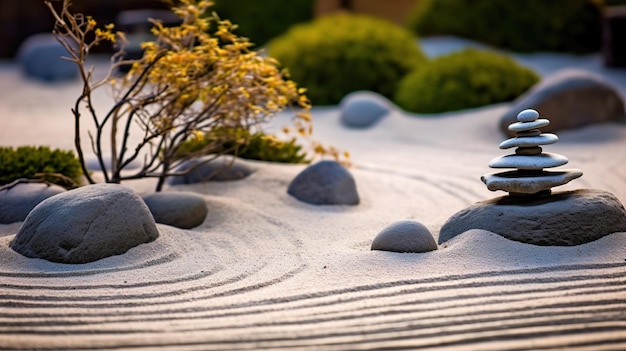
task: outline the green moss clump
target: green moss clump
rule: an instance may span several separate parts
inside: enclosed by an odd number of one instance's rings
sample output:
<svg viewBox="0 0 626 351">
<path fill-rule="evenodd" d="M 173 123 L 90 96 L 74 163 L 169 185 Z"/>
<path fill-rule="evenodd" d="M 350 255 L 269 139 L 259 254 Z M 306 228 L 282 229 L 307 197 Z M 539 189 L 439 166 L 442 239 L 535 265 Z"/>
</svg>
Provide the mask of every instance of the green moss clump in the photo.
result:
<svg viewBox="0 0 626 351">
<path fill-rule="evenodd" d="M 176 157 L 181 158 L 196 154 L 209 146 L 212 153 L 231 154 L 246 159 L 258 160 L 271 162 L 288 163 L 308 163 L 307 156 L 302 150 L 302 146 L 297 144 L 295 140 L 283 141 L 262 132 L 253 133 L 243 128 L 220 128 L 211 135 L 205 135 L 202 139 L 193 138 L 188 140 L 181 144 Z M 226 138 L 223 136 L 230 136 Z"/>
<path fill-rule="evenodd" d="M 82 172 L 79 160 L 75 157 L 73 151 L 65 151 L 57 149 L 53 150 L 45 146 L 33 147 L 35 146 L 23 146 L 18 148 L 6 147 L 0 147 L 0 184 L 7 184 L 21 178 L 32 179 L 41 179 L 51 183 L 57 184 L 68 188 L 81 183 L 81 178 Z M 46 176 L 36 176 L 37 173 L 59 174 L 72 180 L 76 184 L 69 184 L 63 179 L 52 175 Z"/>
<path fill-rule="evenodd" d="M 521 1 L 491 0 L 420 0 L 408 17 L 407 26 L 421 36 L 436 35 L 453 35 L 479 41 L 487 44 L 520 52 L 552 51 L 559 52 L 585 53 L 598 51 L 602 43 L 602 0 L 525 0 Z"/>
<path fill-rule="evenodd" d="M 401 82 L 394 99 L 396 104 L 408 111 L 419 113 L 436 113 L 459 110 L 513 100 L 539 81 L 539 76 L 533 71 L 518 64 L 511 58 L 501 54 L 473 49 L 468 49 L 438 58 L 426 66 L 416 70 L 405 77 Z"/>
<path fill-rule="evenodd" d="M 319 18 L 312 22 L 295 26 L 283 35 L 271 41 L 268 45 L 270 55 L 275 58 L 289 70 L 292 79 L 307 90 L 307 95 L 313 104 L 322 105 L 337 104 L 347 94 L 354 91 L 365 90 L 377 92 L 389 98 L 394 94 L 399 79 L 426 61 L 415 37 L 412 33 L 390 22 L 363 15 L 335 14 Z"/>
<path fill-rule="evenodd" d="M 228 19 L 239 27 L 235 31 L 238 35 L 249 38 L 251 42 L 259 46 L 266 44 L 269 40 L 283 33 L 291 26 L 297 23 L 310 21 L 313 17 L 315 4 L 314 0 L 291 0 L 287 2 L 280 0 L 214 0 L 215 4 L 210 11 L 215 11 L 221 18 Z"/>
</svg>

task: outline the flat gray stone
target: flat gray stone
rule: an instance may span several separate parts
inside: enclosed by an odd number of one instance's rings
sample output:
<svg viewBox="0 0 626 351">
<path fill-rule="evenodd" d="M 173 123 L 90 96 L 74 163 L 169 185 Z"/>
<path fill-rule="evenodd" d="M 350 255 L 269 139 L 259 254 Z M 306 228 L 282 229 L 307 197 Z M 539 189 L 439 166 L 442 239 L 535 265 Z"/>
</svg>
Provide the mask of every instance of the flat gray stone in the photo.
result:
<svg viewBox="0 0 626 351">
<path fill-rule="evenodd" d="M 288 193 L 303 202 L 315 205 L 357 205 L 360 201 L 356 186 L 354 179 L 348 170 L 336 161 L 325 160 L 316 163 L 306 168 L 295 177 L 289 185 L 288 189 Z"/>
<path fill-rule="evenodd" d="M 193 228 L 202 224 L 207 215 L 208 211 L 204 198 L 197 194 L 190 192 L 158 192 L 142 196 L 143 199 L 157 223 L 165 224 L 184 229 L 188 229 Z"/>
<path fill-rule="evenodd" d="M 44 259 L 53 262 L 77 264 L 91 262 L 110 256 L 122 254 L 140 244 L 153 241 L 159 236 L 155 222 L 148 208 L 142 199 L 126 187 L 115 184 L 98 184 L 86 186 L 58 194 L 43 201 L 32 210 L 10 245 L 13 250 L 27 257 Z"/>
<path fill-rule="evenodd" d="M 367 128 L 374 125 L 392 110 L 394 105 L 384 97 L 377 93 L 369 91 L 356 91 L 345 96 L 340 103 L 340 121 L 345 126 L 353 128 Z"/>
<path fill-rule="evenodd" d="M 553 144 L 559 141 L 558 136 L 548 133 L 544 133 L 537 136 L 517 137 L 508 139 L 502 142 L 499 146 L 500 149 L 506 149 L 516 147 L 528 147 Z"/>
<path fill-rule="evenodd" d="M 243 179 L 253 173 L 253 169 L 240 159 L 227 156 L 220 157 L 210 160 L 215 156 L 206 156 L 189 160 L 181 164 L 174 172 L 183 172 L 190 170 L 189 172 L 183 175 L 168 177 L 166 182 L 170 185 L 191 184 L 195 184 L 210 181 L 231 181 Z"/>
<path fill-rule="evenodd" d="M 63 187 L 56 185 L 50 185 L 43 183 L 21 183 L 9 189 L 0 192 L 0 224 L 6 224 L 24 221 L 32 209 L 42 201 L 52 196 L 67 191 Z"/>
<path fill-rule="evenodd" d="M 50 82 L 56 82 L 72 80 L 78 77 L 78 68 L 75 63 L 70 62 L 61 58 L 63 56 L 68 57 L 69 55 L 67 51 L 56 39 L 52 33 L 39 33 L 29 37 L 21 44 L 16 56 L 22 70 L 27 77 Z"/>
<path fill-rule="evenodd" d="M 543 153 L 536 155 L 521 155 L 517 154 L 507 155 L 495 158 L 489 162 L 489 167 L 494 168 L 514 168 L 528 170 L 540 170 L 546 168 L 551 168 L 561 166 L 568 163 L 568 159 L 564 156 L 552 153 Z"/>
<path fill-rule="evenodd" d="M 546 246 L 570 246 L 588 243 L 616 232 L 626 232 L 626 211 L 618 199 L 612 194 L 603 190 L 583 189 L 573 191 L 561 192 L 542 197 L 520 197 L 504 196 L 477 203 L 455 214 L 446 221 L 441 230 L 438 241 L 441 244 L 471 229 L 481 229 L 490 231 L 509 239 L 530 244 Z"/>
<path fill-rule="evenodd" d="M 518 171 L 512 171 L 482 175 L 481 179 L 488 189 L 492 191 L 502 190 L 510 193 L 527 194 L 535 194 L 541 191 L 548 190 L 554 187 L 566 184 L 572 180 L 581 177 L 583 173 L 577 169 L 568 169 L 560 171 L 542 171 L 535 175 L 522 174 Z"/>
<path fill-rule="evenodd" d="M 623 100 L 618 91 L 600 75 L 587 71 L 576 69 L 565 69 L 546 77 L 537 85 L 514 101 L 507 112 L 500 119 L 500 129 L 504 133 L 513 137 L 514 133 L 508 130 L 509 125 L 518 121 L 518 111 L 529 108 L 537 110 L 543 116 L 552 122 L 542 131 L 551 132 L 582 127 L 588 125 L 610 122 L 626 122 L 626 114 Z"/>
<path fill-rule="evenodd" d="M 512 124 L 508 126 L 509 131 L 516 132 L 521 132 L 530 130 L 537 129 L 547 126 L 551 123 L 548 119 L 537 119 L 537 120 L 529 122 L 517 122 Z"/>
<path fill-rule="evenodd" d="M 392 252 L 421 253 L 436 250 L 437 244 L 427 227 L 420 223 L 414 220 L 403 220 L 391 224 L 383 229 L 374 239 L 371 246 L 371 250 L 391 251 Z"/>
</svg>

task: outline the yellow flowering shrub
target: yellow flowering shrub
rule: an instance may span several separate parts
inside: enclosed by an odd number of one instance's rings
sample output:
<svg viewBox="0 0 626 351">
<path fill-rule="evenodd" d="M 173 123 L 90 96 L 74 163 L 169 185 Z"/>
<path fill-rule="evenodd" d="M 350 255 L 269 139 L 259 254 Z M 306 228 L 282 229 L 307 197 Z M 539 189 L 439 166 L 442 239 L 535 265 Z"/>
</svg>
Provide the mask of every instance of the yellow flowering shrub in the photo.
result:
<svg viewBox="0 0 626 351">
<path fill-rule="evenodd" d="M 126 179 L 158 177 L 157 191 L 161 189 L 163 182 L 182 161 L 198 155 L 212 153 L 218 155 L 229 151 L 222 148 L 233 135 L 253 135 L 249 133 L 225 133 L 213 143 L 207 143 L 203 149 L 182 159 L 178 157 L 178 150 L 185 141 L 209 133 L 215 138 L 215 131 L 237 128 L 248 130 L 258 127 L 279 112 L 289 108 L 294 110 L 293 126 L 284 130 L 308 138 L 311 134 L 310 103 L 303 90 L 281 70 L 277 61 L 252 50 L 249 40 L 232 33 L 235 26 L 230 21 L 221 19 L 215 14 L 207 15 L 213 2 L 202 0 L 180 0 L 171 10 L 182 19 L 180 25 L 168 28 L 156 20 L 152 29 L 155 39 L 141 44 L 145 54 L 141 59 L 130 62 L 121 60 L 122 51 L 113 56 L 113 67 L 132 64 L 129 73 L 118 79 L 113 79 L 113 71 L 102 81 L 91 83 L 92 72 L 85 69 L 84 60 L 90 47 L 104 41 L 114 42 L 124 36 L 115 32 L 110 24 L 100 29 L 93 18 L 72 14 L 68 8 L 68 0 L 63 0 L 63 10 L 58 14 L 52 6 L 48 5 L 57 18 L 56 33 L 69 50 L 74 50 L 71 59 L 79 65 L 84 83 L 84 89 L 73 110 L 79 135 L 81 106 L 84 102 L 97 127 L 92 143 L 103 167 L 103 126 L 110 126 L 111 167 L 109 172 L 105 172 L 105 181 L 118 183 Z M 106 82 L 113 88 L 114 105 L 102 119 L 98 119 L 91 103 L 90 91 Z M 135 125 L 139 125 L 144 133 L 142 140 L 138 145 L 130 145 L 129 135 Z M 337 150 L 311 142 L 312 151 L 319 154 L 330 154 L 336 158 L 340 156 Z M 133 161 L 143 157 L 143 167 L 133 174 L 122 175 L 121 171 Z M 79 156 L 84 165 L 80 142 L 76 142 Z M 85 38 L 91 31 L 96 37 L 90 42 Z"/>
</svg>

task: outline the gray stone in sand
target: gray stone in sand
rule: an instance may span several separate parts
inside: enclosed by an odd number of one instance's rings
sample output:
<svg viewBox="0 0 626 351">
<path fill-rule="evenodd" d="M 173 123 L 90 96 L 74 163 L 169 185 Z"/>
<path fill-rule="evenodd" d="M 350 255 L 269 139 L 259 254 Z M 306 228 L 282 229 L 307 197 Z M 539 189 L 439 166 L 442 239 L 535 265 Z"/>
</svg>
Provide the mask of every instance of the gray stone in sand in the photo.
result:
<svg viewBox="0 0 626 351">
<path fill-rule="evenodd" d="M 344 97 L 340 103 L 340 121 L 345 126 L 353 128 L 367 128 L 372 126 L 389 113 L 393 106 L 391 102 L 381 95 L 370 91 L 357 91 L 349 94 Z"/>
<path fill-rule="evenodd" d="M 481 229 L 490 231 L 509 239 L 530 244 L 548 246 L 570 246 L 588 243 L 613 233 L 626 231 L 626 211 L 618 199 L 612 194 L 606 191 L 590 189 L 583 189 L 573 191 L 561 192 L 541 197 L 505 196 L 477 203 L 453 215 L 441 228 L 439 239 L 440 244 L 471 229 Z"/>
<path fill-rule="evenodd" d="M 75 79 L 78 75 L 78 68 L 75 64 L 61 58 L 62 56 L 66 57 L 70 56 L 67 51 L 56 39 L 52 33 L 40 33 L 28 37 L 20 46 L 17 53 L 17 58 L 23 72 L 28 77 L 51 82 L 65 81 Z"/>
<path fill-rule="evenodd" d="M 394 223 L 384 228 L 374 239 L 371 246 L 371 250 L 378 250 L 395 252 L 420 253 L 436 250 L 437 245 L 430 231 L 421 223 L 414 220 L 403 220 Z"/>
<path fill-rule="evenodd" d="M 354 179 L 348 170 L 338 162 L 334 161 L 324 160 L 316 163 L 308 167 L 300 173 L 293 179 L 288 188 L 288 193 L 300 201 L 315 205 L 358 205 L 360 200 Z"/>
<path fill-rule="evenodd" d="M 172 185 L 189 184 L 193 184 L 211 181 L 231 181 L 243 179 L 253 173 L 253 169 L 240 159 L 226 156 L 216 158 L 212 160 L 213 156 L 206 156 L 193 159 L 191 159 L 182 163 L 174 172 L 181 172 L 190 171 L 184 175 L 168 177 L 167 184 Z"/>
<path fill-rule="evenodd" d="M 541 129 L 545 132 L 554 132 L 567 129 L 577 128 L 597 123 L 626 121 L 626 114 L 623 100 L 617 90 L 602 77 L 591 72 L 574 69 L 565 69 L 545 78 L 542 82 L 514 101 L 510 108 L 500 119 L 500 128 L 505 134 L 513 136 L 514 132 L 508 129 L 510 124 L 517 122 L 517 115 L 520 110 L 529 109 L 534 109 L 550 120 L 550 125 Z"/>
<path fill-rule="evenodd" d="M 27 257 L 44 259 L 53 262 L 77 264 L 91 262 L 110 256 L 122 254 L 140 244 L 153 241 L 159 236 L 155 222 L 148 208 L 142 199 L 128 188 L 115 184 L 98 184 L 86 186 L 65 192 L 44 200 L 31 211 L 10 245 L 13 250 Z"/>
<path fill-rule="evenodd" d="M 66 191 L 64 188 L 57 185 L 50 185 L 42 183 L 20 183 L 13 187 L 0 192 L 0 223 L 6 224 L 23 221 L 34 207 L 47 198 Z"/>
<path fill-rule="evenodd" d="M 204 198 L 197 194 L 189 192 L 158 192 L 142 196 L 144 201 L 150 210 L 156 222 L 173 226 L 184 229 L 190 229 L 202 224 L 207 215 L 208 211 Z"/>
</svg>

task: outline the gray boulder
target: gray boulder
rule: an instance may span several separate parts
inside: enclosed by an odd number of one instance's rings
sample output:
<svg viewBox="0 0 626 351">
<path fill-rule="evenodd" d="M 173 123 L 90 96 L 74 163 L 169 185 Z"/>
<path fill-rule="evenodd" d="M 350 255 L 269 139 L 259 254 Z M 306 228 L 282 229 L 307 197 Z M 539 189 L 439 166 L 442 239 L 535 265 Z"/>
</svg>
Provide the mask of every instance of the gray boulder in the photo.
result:
<svg viewBox="0 0 626 351">
<path fill-rule="evenodd" d="M 159 192 L 146 195 L 142 197 L 157 223 L 165 224 L 184 229 L 190 229 L 202 224 L 207 215 L 208 211 L 204 198 L 197 194 L 189 192 Z"/>
<path fill-rule="evenodd" d="M 86 186 L 59 194 L 43 201 L 32 210 L 10 245 L 13 250 L 27 257 L 44 259 L 53 262 L 77 264 L 90 262 L 110 256 L 122 254 L 140 244 L 153 241 L 159 236 L 155 222 L 149 210 L 140 197 L 127 188 L 116 184 L 98 184 Z"/>
<path fill-rule="evenodd" d="M 211 160 L 215 156 L 204 156 L 183 162 L 175 171 L 180 173 L 188 171 L 185 175 L 173 176 L 167 178 L 167 184 L 171 185 L 188 184 L 193 184 L 211 181 L 231 181 L 243 179 L 253 173 L 253 169 L 240 159 L 226 156 L 216 158 Z"/>
<path fill-rule="evenodd" d="M 303 202 L 315 205 L 357 205 L 360 201 L 356 186 L 354 179 L 348 170 L 338 162 L 326 160 L 314 164 L 308 167 L 300 173 L 293 179 L 288 188 L 288 193 Z"/>
<path fill-rule="evenodd" d="M 66 191 L 64 188 L 57 185 L 50 185 L 43 183 L 20 183 L 13 187 L 0 192 L 0 224 L 6 224 L 24 221 L 32 209 L 42 201 L 52 196 Z"/>
<path fill-rule="evenodd" d="M 394 223 L 384 228 L 374 239 L 371 246 L 371 250 L 378 250 L 396 252 L 421 253 L 436 250 L 437 244 L 434 239 L 428 228 L 419 222 L 412 220 L 403 220 Z"/>
<path fill-rule="evenodd" d="M 78 67 L 73 63 L 61 58 L 63 56 L 68 58 L 69 55 L 66 49 L 58 42 L 53 34 L 49 33 L 41 33 L 28 37 L 20 46 L 17 53 L 18 61 L 22 70 L 27 77 L 50 82 L 73 80 L 78 76 Z"/>
<path fill-rule="evenodd" d="M 353 128 L 366 128 L 371 127 L 391 111 L 394 105 L 382 95 L 369 91 L 356 91 L 345 96 L 340 103 L 340 121 L 345 126 Z"/>
<path fill-rule="evenodd" d="M 517 114 L 521 111 L 527 109 L 537 110 L 541 115 L 550 120 L 550 125 L 541 128 L 543 132 L 555 132 L 567 129 L 571 129 L 599 123 L 626 121 L 626 114 L 623 100 L 617 90 L 613 87 L 602 77 L 591 72 L 574 69 L 566 69 L 558 72 L 542 80 L 542 82 L 514 101 L 510 109 L 500 118 L 500 128 L 502 132 L 512 137 L 515 133 L 507 129 L 510 124 L 517 122 Z"/>
<path fill-rule="evenodd" d="M 441 229 L 439 237 L 440 244 L 471 229 L 481 229 L 490 231 L 509 239 L 530 244 L 548 246 L 571 246 L 587 243 L 616 232 L 626 232 L 626 211 L 618 199 L 613 194 L 600 190 L 583 189 L 573 191 L 561 192 L 542 197 L 504 196 L 477 203 L 455 214 L 447 220 Z"/>
</svg>

